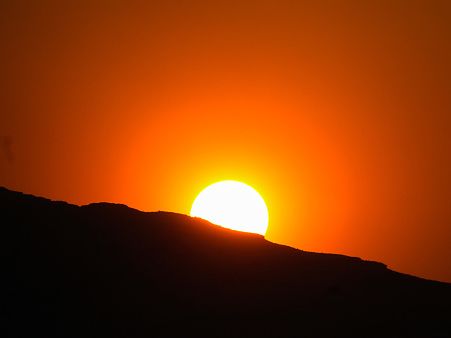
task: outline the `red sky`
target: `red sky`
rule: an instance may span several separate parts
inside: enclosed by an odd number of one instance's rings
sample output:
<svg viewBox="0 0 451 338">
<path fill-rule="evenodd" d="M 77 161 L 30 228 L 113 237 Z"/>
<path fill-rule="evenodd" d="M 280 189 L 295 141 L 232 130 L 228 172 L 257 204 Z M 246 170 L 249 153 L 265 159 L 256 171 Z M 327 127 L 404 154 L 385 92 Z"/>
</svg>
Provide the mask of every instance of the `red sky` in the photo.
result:
<svg viewBox="0 0 451 338">
<path fill-rule="evenodd" d="M 434 279 L 451 281 L 451 15 L 449 1 L 230 1 L 87 1 L 71 5 L 57 1 L 17 1 L 0 3 L 1 52 L 0 57 L 0 184 L 12 189 L 79 204 L 101 201 L 119 202 L 145 211 L 164 210 L 187 213 L 199 190 L 221 179 L 236 179 L 252 185 L 263 195 L 269 207 L 270 223 L 266 239 L 307 250 L 339 253 L 385 262 L 392 269 Z"/>
</svg>

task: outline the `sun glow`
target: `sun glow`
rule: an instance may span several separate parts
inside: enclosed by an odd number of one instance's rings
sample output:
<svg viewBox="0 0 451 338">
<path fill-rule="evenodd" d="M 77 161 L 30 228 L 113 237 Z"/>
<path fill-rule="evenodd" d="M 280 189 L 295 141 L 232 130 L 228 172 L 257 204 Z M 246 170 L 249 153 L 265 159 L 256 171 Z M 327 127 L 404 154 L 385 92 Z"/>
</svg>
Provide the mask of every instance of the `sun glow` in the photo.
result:
<svg viewBox="0 0 451 338">
<path fill-rule="evenodd" d="M 202 190 L 193 203 L 190 214 L 194 217 L 199 217 L 221 226 L 235 230 L 256 233 L 265 235 L 268 225 L 268 211 L 264 200 L 256 190 L 246 184 L 236 181 L 228 180 L 215 183 Z"/>
</svg>

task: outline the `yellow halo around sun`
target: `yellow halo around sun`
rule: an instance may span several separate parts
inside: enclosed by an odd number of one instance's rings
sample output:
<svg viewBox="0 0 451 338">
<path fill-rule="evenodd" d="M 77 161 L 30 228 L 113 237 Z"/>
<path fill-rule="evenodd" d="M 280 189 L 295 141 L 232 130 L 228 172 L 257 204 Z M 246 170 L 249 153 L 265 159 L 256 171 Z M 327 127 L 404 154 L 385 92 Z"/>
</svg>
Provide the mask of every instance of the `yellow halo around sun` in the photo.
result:
<svg viewBox="0 0 451 338">
<path fill-rule="evenodd" d="M 263 235 L 265 234 L 268 226 L 268 209 L 263 199 L 257 191 L 248 185 L 237 181 L 227 180 L 215 183 L 202 190 L 196 198 L 193 203 L 190 214 L 194 217 L 199 217 L 221 226 L 235 230 L 256 233 Z"/>
</svg>

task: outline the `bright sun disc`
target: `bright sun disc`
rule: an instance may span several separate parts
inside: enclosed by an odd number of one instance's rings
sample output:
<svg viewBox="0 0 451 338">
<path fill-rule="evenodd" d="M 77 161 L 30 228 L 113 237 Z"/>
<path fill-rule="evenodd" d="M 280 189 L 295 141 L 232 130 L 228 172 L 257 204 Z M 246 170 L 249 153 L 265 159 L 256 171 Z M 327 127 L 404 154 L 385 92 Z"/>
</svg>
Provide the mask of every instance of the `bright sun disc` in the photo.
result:
<svg viewBox="0 0 451 338">
<path fill-rule="evenodd" d="M 193 203 L 190 214 L 194 217 L 199 217 L 221 226 L 235 230 L 256 233 L 263 235 L 265 234 L 268 226 L 268 211 L 265 203 L 263 199 L 255 189 L 243 183 L 236 181 L 228 180 L 215 183 L 202 190 Z"/>
</svg>

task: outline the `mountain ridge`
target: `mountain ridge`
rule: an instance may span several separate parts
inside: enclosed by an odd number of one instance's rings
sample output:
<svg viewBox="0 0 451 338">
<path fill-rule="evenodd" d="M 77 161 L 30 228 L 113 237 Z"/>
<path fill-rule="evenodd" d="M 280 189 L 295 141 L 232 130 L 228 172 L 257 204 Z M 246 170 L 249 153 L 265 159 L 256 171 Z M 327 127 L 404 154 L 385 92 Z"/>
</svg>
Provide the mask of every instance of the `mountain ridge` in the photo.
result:
<svg viewBox="0 0 451 338">
<path fill-rule="evenodd" d="M 298 336 L 315 337 L 343 336 L 427 337 L 448 337 L 451 331 L 450 324 L 451 284 L 428 280 L 392 271 L 382 263 L 341 255 L 308 252 L 267 241 L 261 235 L 230 230 L 190 216 L 169 212 L 143 212 L 124 205 L 103 202 L 79 206 L 0 188 L 0 205 L 2 209 L 2 249 L 6 262 L 13 265 L 2 282 L 6 304 L 0 318 L 6 323 L 11 337 L 40 336 L 86 336 L 107 335 L 115 337 L 180 336 L 247 336 L 270 337 Z M 28 327 L 20 327 L 21 322 L 33 323 Z"/>
<path fill-rule="evenodd" d="M 230 229 L 220 226 L 198 217 L 193 217 L 185 214 L 174 212 L 161 210 L 155 211 L 144 211 L 133 208 L 123 203 L 105 202 L 96 202 L 80 205 L 73 204 L 60 200 L 53 200 L 48 198 L 11 190 L 0 186 L 0 189 L 9 193 L 19 194 L 20 196 L 32 199 L 38 199 L 43 202 L 54 203 L 57 205 L 66 205 L 72 207 L 85 208 L 87 209 L 96 208 L 108 210 L 113 210 L 118 208 L 133 213 L 140 213 L 148 215 L 165 215 L 182 219 L 193 219 L 206 224 L 215 228 L 219 231 L 226 231 L 231 233 L 240 234 L 263 239 L 272 244 L 306 253 L 326 255 L 336 256 L 381 266 L 388 269 L 387 265 L 381 262 L 363 259 L 363 258 L 341 254 L 322 252 L 311 252 L 279 243 L 272 242 L 266 239 L 264 235 L 248 232 Z M 416 278 L 426 279 L 421 277 L 409 275 Z"/>
</svg>

